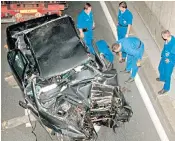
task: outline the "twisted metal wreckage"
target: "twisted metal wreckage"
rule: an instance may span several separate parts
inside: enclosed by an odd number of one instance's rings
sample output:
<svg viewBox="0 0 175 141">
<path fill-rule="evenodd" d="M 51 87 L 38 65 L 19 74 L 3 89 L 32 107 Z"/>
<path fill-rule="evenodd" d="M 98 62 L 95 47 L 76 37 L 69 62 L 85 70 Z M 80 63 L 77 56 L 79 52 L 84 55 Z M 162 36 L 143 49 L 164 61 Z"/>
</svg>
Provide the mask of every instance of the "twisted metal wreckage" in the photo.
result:
<svg viewBox="0 0 175 141">
<path fill-rule="evenodd" d="M 66 15 L 61 17 L 53 15 L 43 17 L 12 25 L 7 28 L 7 42 L 9 49 L 7 56 L 8 61 L 15 78 L 23 93 L 25 102 L 20 101 L 19 103 L 23 108 L 30 109 L 41 124 L 45 127 L 52 129 L 56 134 L 60 134 L 72 140 L 96 140 L 97 134 L 94 128 L 95 125 L 102 126 L 106 126 L 114 129 L 118 126 L 120 122 L 128 122 L 132 114 L 131 107 L 128 105 L 118 85 L 117 74 L 116 70 L 110 67 L 109 62 L 101 58 L 97 49 L 94 45 L 96 55 L 87 56 L 86 47 L 80 39 L 78 35 L 73 21 L 71 17 Z"/>
</svg>

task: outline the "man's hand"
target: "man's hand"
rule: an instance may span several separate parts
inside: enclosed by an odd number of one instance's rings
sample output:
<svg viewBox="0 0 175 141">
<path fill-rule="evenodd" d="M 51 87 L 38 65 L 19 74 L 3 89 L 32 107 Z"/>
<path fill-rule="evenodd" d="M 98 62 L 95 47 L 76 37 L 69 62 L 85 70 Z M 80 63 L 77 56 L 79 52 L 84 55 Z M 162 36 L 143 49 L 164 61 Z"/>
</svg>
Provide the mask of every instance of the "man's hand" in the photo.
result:
<svg viewBox="0 0 175 141">
<path fill-rule="evenodd" d="M 105 58 L 104 54 L 102 53 L 100 53 L 100 56 L 102 59 Z"/>
<path fill-rule="evenodd" d="M 7 43 L 5 46 L 4 44 L 4 48 L 8 48 L 8 47 Z"/>
<path fill-rule="evenodd" d="M 82 38 L 84 38 L 84 33 L 82 32 L 80 32 L 80 38 L 84 39 Z"/>
<path fill-rule="evenodd" d="M 131 29 L 131 25 L 129 23 L 128 26 L 127 31 L 125 37 L 127 38 L 129 35 Z"/>
<path fill-rule="evenodd" d="M 164 61 L 168 64 L 170 61 L 171 60 L 167 59 Z"/>
<path fill-rule="evenodd" d="M 138 60 L 137 63 L 137 67 L 141 67 L 141 60 Z"/>
<path fill-rule="evenodd" d="M 125 37 L 127 38 L 129 35 L 130 34 L 126 34 Z"/>
<path fill-rule="evenodd" d="M 95 23 L 93 21 L 93 30 L 95 27 Z"/>
<path fill-rule="evenodd" d="M 119 62 L 122 62 L 122 57 L 119 57 Z"/>
<path fill-rule="evenodd" d="M 119 62 L 122 63 L 123 62 L 122 59 L 122 52 L 117 53 L 119 54 Z"/>
<path fill-rule="evenodd" d="M 100 56 L 104 56 L 104 54 L 102 53 L 100 53 Z"/>
</svg>

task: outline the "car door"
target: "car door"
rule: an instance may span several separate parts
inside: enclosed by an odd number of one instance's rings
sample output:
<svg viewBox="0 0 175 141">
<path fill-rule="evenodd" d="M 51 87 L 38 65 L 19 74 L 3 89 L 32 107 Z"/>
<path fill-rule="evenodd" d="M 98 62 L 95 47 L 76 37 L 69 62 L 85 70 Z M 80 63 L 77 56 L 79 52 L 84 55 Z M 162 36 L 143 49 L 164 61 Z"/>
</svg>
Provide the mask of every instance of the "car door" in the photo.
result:
<svg viewBox="0 0 175 141">
<path fill-rule="evenodd" d="M 15 50 L 10 50 L 7 54 L 7 59 L 10 67 L 14 76 L 14 77 L 16 80 L 20 88 L 23 90 L 24 74 L 26 68 L 28 64 L 28 63 L 27 59 L 25 57 L 19 49 L 13 49 Z"/>
</svg>

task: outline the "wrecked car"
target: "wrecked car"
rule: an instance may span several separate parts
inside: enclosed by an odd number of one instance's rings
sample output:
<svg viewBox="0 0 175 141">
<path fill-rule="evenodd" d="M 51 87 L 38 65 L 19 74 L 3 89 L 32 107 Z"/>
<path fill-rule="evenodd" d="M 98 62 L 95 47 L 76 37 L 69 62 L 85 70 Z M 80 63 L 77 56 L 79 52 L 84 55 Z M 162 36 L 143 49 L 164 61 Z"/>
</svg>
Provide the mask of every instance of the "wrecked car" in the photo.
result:
<svg viewBox="0 0 175 141">
<path fill-rule="evenodd" d="M 118 84 L 117 73 L 116 69 L 109 67 L 109 63 L 100 57 L 97 47 L 94 45 L 96 55 L 89 55 L 87 51 L 87 47 L 79 37 L 73 19 L 67 15 L 60 17 L 56 15 L 50 15 L 12 25 L 7 28 L 7 39 L 8 51 L 7 58 L 9 65 L 18 84 L 23 93 L 24 101 L 19 101 L 19 105 L 26 109 L 29 109 L 42 125 L 50 129 L 57 135 L 61 135 L 70 139 L 71 140 L 96 140 L 98 135 L 95 129 L 95 126 L 106 126 L 114 129 L 119 126 L 120 121 L 121 123 L 128 122 L 132 114 L 131 107 L 127 104 Z"/>
</svg>

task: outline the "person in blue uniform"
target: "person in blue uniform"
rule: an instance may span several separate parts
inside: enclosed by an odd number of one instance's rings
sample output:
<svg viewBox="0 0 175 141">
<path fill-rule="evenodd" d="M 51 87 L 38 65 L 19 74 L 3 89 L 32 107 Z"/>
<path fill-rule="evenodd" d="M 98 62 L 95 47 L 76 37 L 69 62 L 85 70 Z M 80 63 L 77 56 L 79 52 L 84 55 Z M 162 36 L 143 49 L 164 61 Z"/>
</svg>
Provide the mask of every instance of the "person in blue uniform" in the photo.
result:
<svg viewBox="0 0 175 141">
<path fill-rule="evenodd" d="M 117 32 L 118 40 L 122 39 L 123 38 L 128 37 L 130 32 L 132 23 L 133 17 L 132 13 L 127 9 L 127 6 L 126 2 L 123 1 L 119 3 L 118 19 Z M 126 52 L 122 52 L 122 59 L 118 61 L 121 62 L 119 63 L 125 62 L 126 56 L 127 55 Z"/>
<path fill-rule="evenodd" d="M 114 56 L 108 45 L 105 40 L 100 40 L 96 42 L 96 45 L 100 54 L 104 56 L 106 60 L 107 60 L 111 63 L 113 63 L 114 59 Z"/>
<path fill-rule="evenodd" d="M 144 44 L 139 38 L 135 37 L 128 37 L 117 41 L 117 43 L 114 43 L 112 46 L 112 51 L 118 53 L 119 51 L 119 56 L 122 57 L 122 52 L 126 52 L 128 56 L 127 57 L 129 64 L 127 65 L 126 66 L 125 72 L 127 73 L 131 72 L 131 74 L 130 78 L 126 81 L 124 82 L 127 83 L 133 82 L 136 75 L 138 71 L 138 69 L 140 66 L 140 62 L 141 62 L 144 51 Z"/>
<path fill-rule="evenodd" d="M 164 31 L 162 31 L 162 37 L 165 41 L 163 50 L 162 50 L 160 63 L 158 68 L 159 72 L 159 78 L 156 78 L 157 81 L 161 81 L 165 83 L 164 84 L 163 89 L 158 92 L 158 94 L 164 94 L 170 90 L 171 77 L 173 70 L 173 69 L 175 65 L 175 37 L 171 35 L 170 31 L 166 30 Z"/>
<path fill-rule="evenodd" d="M 88 51 L 93 54 L 94 54 L 94 50 L 92 45 L 93 37 L 93 30 L 95 27 L 95 25 L 92 11 L 92 7 L 90 3 L 86 3 L 84 7 L 84 10 L 81 11 L 78 16 L 77 21 L 77 27 L 79 30 L 80 34 L 80 38 L 84 39 L 84 41 L 87 47 L 88 47 Z"/>
</svg>

